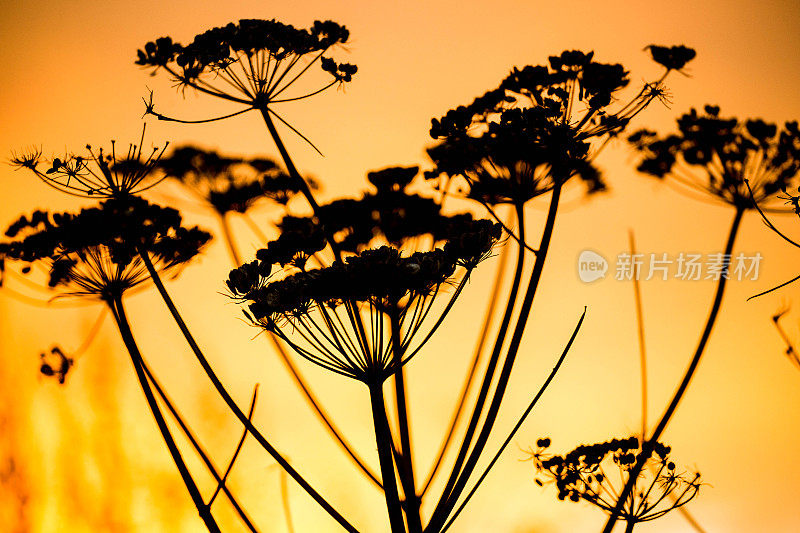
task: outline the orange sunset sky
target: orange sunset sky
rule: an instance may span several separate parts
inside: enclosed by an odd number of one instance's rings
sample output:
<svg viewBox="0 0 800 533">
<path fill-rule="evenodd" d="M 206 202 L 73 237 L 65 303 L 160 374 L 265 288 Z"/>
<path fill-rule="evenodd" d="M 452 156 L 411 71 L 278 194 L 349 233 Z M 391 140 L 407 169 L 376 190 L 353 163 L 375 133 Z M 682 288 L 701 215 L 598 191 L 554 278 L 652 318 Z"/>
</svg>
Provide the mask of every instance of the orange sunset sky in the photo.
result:
<svg viewBox="0 0 800 533">
<path fill-rule="evenodd" d="M 351 40 L 334 56 L 359 65 L 358 73 L 347 87 L 281 107 L 282 114 L 318 146 L 324 158 L 286 129 L 281 132 L 300 171 L 323 183 L 322 200 L 356 195 L 366 188 L 366 171 L 394 165 L 427 165 L 430 120 L 494 87 L 514 66 L 537 65 L 565 49 L 594 50 L 597 61 L 622 63 L 631 73 L 631 89 L 661 73 L 644 48 L 647 44 L 686 44 L 699 53 L 684 75 L 669 76 L 670 107 L 654 103 L 633 124 L 669 133 L 678 115 L 707 103 L 720 105 L 721 115 L 781 122 L 800 119 L 800 5 L 795 1 L 489 1 L 305 1 L 159 2 L 0 0 L 0 107 L 0 160 L 33 145 L 54 156 L 90 144 L 138 142 L 144 109 L 142 98 L 153 89 L 159 112 L 196 120 L 237 110 L 188 90 L 184 98 L 165 77 L 134 66 L 136 49 L 164 34 L 184 43 L 206 29 L 243 18 L 274 18 L 303 28 L 327 18 L 348 26 Z M 555 452 L 634 433 L 642 422 L 633 284 L 608 277 L 589 285 L 578 280 L 576 264 L 580 251 L 591 248 L 611 260 L 628 249 L 628 230 L 633 229 L 640 253 L 721 252 L 734 210 L 635 173 L 635 154 L 619 141 L 610 145 L 597 160 L 611 186 L 608 193 L 587 200 L 578 186 L 567 192 L 532 316 L 491 450 L 499 443 L 550 370 L 585 305 L 587 320 L 560 373 L 452 532 L 600 532 L 606 515 L 585 503 L 558 502 L 552 486 L 538 487 L 526 452 L 540 436 L 551 436 Z M 158 435 L 115 328 L 108 316 L 94 344 L 80 356 L 64 387 L 39 375 L 39 353 L 57 343 L 72 351 L 79 346 L 100 312 L 100 306 L 57 303 L 49 308 L 28 305 L 0 290 L 0 521 L 38 532 L 141 531 L 202 531 L 202 527 Z M 734 251 L 764 256 L 758 280 L 731 281 L 704 360 L 664 438 L 682 466 L 701 471 L 705 485 L 687 509 L 708 532 L 800 531 L 800 507 L 793 503 L 800 474 L 800 372 L 782 355 L 785 347 L 769 318 L 783 305 L 794 304 L 783 325 L 800 342 L 800 283 L 747 303 L 746 298 L 798 275 L 800 253 L 771 233 L 753 213 L 746 214 Z M 262 384 L 255 419 L 279 448 L 363 532 L 388 530 L 382 498 L 332 444 L 263 340 L 239 319 L 240 311 L 222 292 L 230 264 L 221 241 L 168 287 L 240 405 L 246 405 L 254 383 Z M 498 260 L 483 263 L 437 337 L 408 368 L 413 426 L 420 464 L 430 461 L 462 381 Z M 207 384 L 155 292 L 149 287 L 127 300 L 136 340 L 223 465 L 241 432 Z M 641 283 L 648 355 L 650 421 L 661 413 L 694 350 L 714 293 L 709 281 L 653 280 Z M 197 143 L 226 153 L 279 157 L 259 115 L 248 114 L 201 126 L 147 121 L 147 145 Z M 359 451 L 377 465 L 365 388 L 302 362 L 300 366 Z M 264 531 L 287 531 L 281 504 L 281 474 L 250 442 L 231 481 Z M 87 203 L 61 195 L 27 173 L 0 164 L 0 226 L 37 208 L 74 209 Z M 337 525 L 289 480 L 287 492 L 296 531 L 337 531 Z M 636 529 L 645 533 L 695 531 L 677 511 Z M 250 258 L 260 243 L 246 225 L 235 225 L 241 250 Z M 186 196 L 164 183 L 149 198 L 177 206 Z M 530 231 L 540 232 L 547 203 L 529 204 Z M 215 231 L 215 219 L 189 204 L 186 219 Z M 252 215 L 268 231 L 280 215 L 266 206 Z M 800 220 L 776 215 L 776 224 L 790 235 L 800 236 Z M 7 285 L 31 295 L 18 280 Z"/>
</svg>

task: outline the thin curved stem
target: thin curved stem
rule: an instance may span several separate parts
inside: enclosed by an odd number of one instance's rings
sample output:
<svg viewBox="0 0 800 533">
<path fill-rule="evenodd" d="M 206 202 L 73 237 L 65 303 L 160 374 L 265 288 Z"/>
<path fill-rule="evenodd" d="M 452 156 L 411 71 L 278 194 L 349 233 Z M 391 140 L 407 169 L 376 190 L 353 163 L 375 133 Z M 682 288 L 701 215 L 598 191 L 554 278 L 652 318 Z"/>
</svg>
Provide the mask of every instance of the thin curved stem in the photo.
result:
<svg viewBox="0 0 800 533">
<path fill-rule="evenodd" d="M 251 519 L 240 505 L 235 497 L 225 484 L 228 474 L 227 470 L 224 476 L 220 477 L 217 470 L 210 459 L 208 454 L 199 442 L 180 414 L 174 406 L 174 404 L 167 395 L 143 358 L 141 359 L 142 366 L 149 380 L 164 404 L 209 471 L 217 482 L 218 486 L 215 492 L 209 500 L 206 506 L 210 509 L 213 502 L 220 489 L 224 492 L 234 508 L 237 514 L 249 530 L 253 533 L 257 533 L 257 530 L 253 524 Z M 251 406 L 251 415 L 254 402 Z"/>
<path fill-rule="evenodd" d="M 394 309 L 390 313 L 391 341 L 394 361 L 398 368 L 394 375 L 394 380 L 396 399 L 396 410 L 400 440 L 400 455 L 398 463 L 398 470 L 405 497 L 405 507 L 409 533 L 421 533 L 422 529 L 420 513 L 421 502 L 416 490 L 412 453 L 410 430 L 404 372 L 405 366 L 401 364 L 403 357 L 403 351 L 400 318 L 398 310 Z"/>
<path fill-rule="evenodd" d="M 120 333 L 131 358 L 139 382 L 163 439 L 196 508 L 208 531 L 212 533 L 222 533 L 210 511 L 206 506 L 198 488 L 182 457 L 154 396 L 143 367 L 141 354 L 131 332 L 120 295 L 118 295 L 109 303 Z"/>
<path fill-rule="evenodd" d="M 289 499 L 287 476 L 285 471 L 280 470 L 280 485 L 282 505 L 288 533 L 294 533 L 295 531 L 293 524 Z"/>
<path fill-rule="evenodd" d="M 226 483 L 246 439 L 248 432 L 246 428 L 243 431 L 232 456 L 221 478 L 217 479 L 217 486 L 207 505 L 210 507 L 221 490 L 228 494 Z M 257 401 L 258 385 L 256 385 L 254 389 L 250 407 L 248 413 L 248 419 L 252 421 L 252 419 Z M 215 473 L 215 478 L 218 477 Z"/>
<path fill-rule="evenodd" d="M 726 259 L 723 270 L 719 278 L 715 295 L 709 315 L 694 354 L 684 375 L 673 397 L 648 441 L 642 444 L 642 450 L 634 467 L 630 472 L 624 488 L 604 528 L 602 533 L 611 533 L 621 511 L 625 501 L 632 492 L 639 475 L 653 451 L 655 445 L 671 419 L 691 381 L 703 354 L 720 309 L 728 275 L 729 261 Z M 737 208 L 729 233 L 723 257 L 729 258 L 732 250 L 744 212 L 744 208 Z"/>
<path fill-rule="evenodd" d="M 239 267 L 242 263 L 241 256 L 234 241 L 229 221 L 226 213 L 219 213 L 220 223 L 227 248 L 235 268 Z"/>
<path fill-rule="evenodd" d="M 431 531 L 436 531 L 436 529 L 430 529 L 435 520 L 442 520 L 438 527 L 444 524 L 445 516 L 441 516 L 445 509 L 449 495 L 456 483 L 463 464 L 467 457 L 472 439 L 477 428 L 484 405 L 489 393 L 492 381 L 513 313 L 524 267 L 525 249 L 520 242 L 524 242 L 525 228 L 522 204 L 516 206 L 521 239 L 518 243 L 517 262 L 508 300 L 495 342 L 473 410 L 470 420 L 449 477 L 426 530 Z"/>
<path fill-rule="evenodd" d="M 346 530 L 352 533 L 357 533 L 357 529 L 353 526 L 292 467 L 288 462 L 250 421 L 246 415 L 238 406 L 219 379 L 189 330 L 166 290 L 148 255 L 147 251 L 140 249 L 139 254 L 160 294 L 184 337 L 205 373 L 220 396 L 232 412 L 254 437 L 264 450 L 268 452 L 276 461 L 320 506 Z"/>
<path fill-rule="evenodd" d="M 586 307 L 583 312 L 569 340 L 556 363 L 553 369 L 539 390 L 521 416 L 518 421 L 475 484 L 464 500 L 449 520 L 442 529 L 442 533 L 451 526 L 477 490 L 524 422 L 536 404 L 557 373 L 566 357 L 580 329 L 586 314 Z"/>
<path fill-rule="evenodd" d="M 450 493 L 440 511 L 436 521 L 432 518 L 431 523 L 434 527 L 430 531 L 436 531 L 444 525 L 445 519 L 456 503 L 478 461 L 487 442 L 498 414 L 507 385 L 510 378 L 516 356 L 518 352 L 531 310 L 535 294 L 541 277 L 552 236 L 563 183 L 562 179 L 556 179 L 556 184 L 553 189 L 549 208 L 538 250 L 529 282 L 520 310 L 504 363 L 488 410 L 483 425 L 473 448 Z"/>
<path fill-rule="evenodd" d="M 374 384 L 369 385 L 369 390 L 376 441 L 386 502 L 392 533 L 405 533 L 403 518 L 395 476 L 392 455 L 392 436 L 385 409 L 381 381 Z"/>
<path fill-rule="evenodd" d="M 491 295 L 476 348 L 473 355 L 473 360 L 464 382 L 457 406 L 454 411 L 448 426 L 448 431 L 441 444 L 435 460 L 421 491 L 421 496 L 426 493 L 440 466 L 455 433 L 455 429 L 463 411 L 469 391 L 476 375 L 477 368 L 488 336 L 488 332 L 499 301 L 500 290 L 505 271 L 507 260 L 510 255 L 505 248 L 501 253 L 500 260 L 495 277 Z"/>
<path fill-rule="evenodd" d="M 642 411 L 641 428 L 641 440 L 646 439 L 647 429 L 647 394 L 648 390 L 647 383 L 647 363 L 644 324 L 642 302 L 640 286 L 638 276 L 633 276 L 633 283 L 637 323 L 637 333 L 639 349 L 640 363 L 641 397 L 641 407 Z M 633 230 L 629 230 L 629 241 L 631 257 L 635 257 L 636 253 Z"/>
</svg>

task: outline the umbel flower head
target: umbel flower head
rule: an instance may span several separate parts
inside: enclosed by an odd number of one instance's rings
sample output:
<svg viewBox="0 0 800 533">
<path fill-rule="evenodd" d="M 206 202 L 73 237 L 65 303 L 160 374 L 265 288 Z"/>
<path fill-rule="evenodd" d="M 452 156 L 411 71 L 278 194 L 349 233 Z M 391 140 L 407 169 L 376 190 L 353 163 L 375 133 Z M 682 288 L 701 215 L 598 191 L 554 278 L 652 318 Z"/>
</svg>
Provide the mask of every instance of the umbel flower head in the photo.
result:
<svg viewBox="0 0 800 533">
<path fill-rule="evenodd" d="M 277 239 L 268 243 L 266 250 L 261 252 L 283 266 L 290 264 L 302 267 L 308 257 L 326 248 L 326 240 L 319 218 L 326 220 L 326 226 L 340 250 L 347 252 L 358 252 L 381 241 L 397 248 L 405 247 L 419 237 L 430 236 L 434 242 L 440 242 L 453 234 L 451 226 L 474 220 L 470 214 L 448 215 L 441 213 L 441 207 L 435 200 L 408 192 L 407 188 L 419 171 L 418 167 L 392 167 L 367 173 L 367 178 L 376 190 L 364 193 L 360 199 L 340 199 L 319 206 L 319 217 L 299 217 L 287 215 L 278 224 L 281 233 Z"/>
<path fill-rule="evenodd" d="M 346 43 L 350 32 L 343 26 L 331 21 L 315 21 L 310 29 L 301 29 L 273 20 L 242 19 L 238 22 L 211 29 L 196 36 L 191 43 L 185 45 L 174 41 L 169 37 L 163 37 L 147 43 L 137 54 L 136 65 L 166 70 L 175 82 L 184 87 L 191 87 L 203 93 L 244 104 L 251 108 L 266 110 L 268 105 L 302 99 L 321 92 L 334 85 L 350 81 L 357 70 L 356 65 L 335 62 L 332 58 L 323 55 L 336 45 Z M 329 81 L 304 93 L 291 95 L 284 93 L 316 62 L 329 77 Z"/>
<path fill-rule="evenodd" d="M 380 383 L 416 354 L 442 321 L 460 293 L 472 269 L 487 256 L 501 234 L 501 227 L 486 220 L 465 222 L 441 248 L 404 256 L 397 249 L 387 246 L 362 251 L 328 267 L 280 275 L 273 271 L 273 265 L 279 262 L 267 249 L 259 251 L 256 260 L 233 270 L 226 282 L 235 298 L 248 303 L 247 319 L 286 340 L 299 355 L 331 371 L 371 384 Z M 431 317 L 434 301 L 444 288 L 455 283 L 458 266 L 466 271 L 442 313 L 435 319 Z M 422 340 L 414 341 L 422 332 L 423 324 L 432 322 Z"/>
<path fill-rule="evenodd" d="M 246 213 L 259 199 L 268 199 L 284 205 L 300 191 L 300 185 L 286 173 L 281 170 L 273 160 L 266 158 L 245 159 L 245 158 L 223 156 L 214 151 L 205 150 L 191 146 L 185 146 L 174 149 L 168 157 L 161 158 L 157 167 L 168 176 L 177 180 L 220 214 L 231 212 Z"/>
<path fill-rule="evenodd" d="M 86 152 L 82 154 L 73 153 L 63 157 L 43 158 L 40 150 L 33 150 L 13 155 L 11 161 L 16 167 L 30 170 L 47 184 L 63 192 L 80 197 L 104 198 L 121 197 L 139 193 L 152 187 L 160 181 L 153 172 L 167 145 L 152 148 L 148 153 L 143 150 L 144 128 L 138 145 L 130 144 L 124 153 L 117 153 L 115 141 L 111 141 L 111 149 L 105 152 L 103 148 L 96 150 L 90 145 L 86 145 Z"/>
<path fill-rule="evenodd" d="M 430 135 L 443 142 L 428 151 L 436 167 L 426 175 L 432 179 L 442 177 L 449 179 L 459 176 L 468 182 L 468 195 L 486 204 L 521 203 L 550 190 L 556 182 L 562 183 L 574 175 L 581 177 L 591 192 L 602 190 L 605 186 L 598 171 L 590 163 L 591 159 L 609 138 L 616 135 L 653 100 L 664 97 L 663 80 L 670 71 L 680 69 L 694 56 L 694 51 L 685 47 L 663 47 L 649 46 L 655 60 L 666 68 L 659 80 L 647 84 L 627 104 L 615 105 L 615 95 L 629 84 L 629 75 L 622 65 L 596 62 L 592 52 L 568 51 L 549 58 L 548 66 L 527 66 L 522 69 L 514 69 L 498 87 L 475 99 L 471 104 L 455 108 L 439 119 L 433 119 Z"/>
<path fill-rule="evenodd" d="M 42 260 L 49 268 L 49 288 L 65 288 L 65 295 L 92 297 L 108 302 L 147 280 L 149 275 L 139 253 L 147 253 L 158 270 L 169 271 L 178 268 L 193 258 L 210 239 L 210 235 L 196 227 L 188 228 L 181 226 L 181 216 L 176 210 L 155 205 L 137 197 L 107 199 L 97 207 L 85 208 L 76 214 L 36 211 L 29 217 L 23 216 L 8 228 L 5 236 L 18 239 L 0 244 L 0 255 L 29 263 Z"/>
<path fill-rule="evenodd" d="M 800 171 L 800 133 L 797 122 L 786 122 L 782 128 L 759 119 L 740 120 L 736 118 L 721 118 L 719 107 L 706 105 L 702 113 L 694 109 L 677 119 L 678 133 L 662 136 L 653 131 L 644 129 L 633 133 L 628 140 L 644 157 L 638 167 L 638 171 L 660 178 L 668 178 L 690 189 L 702 191 L 741 210 L 753 208 L 753 202 L 768 202 L 779 191 L 785 191 L 796 180 Z"/>
<path fill-rule="evenodd" d="M 631 437 L 626 439 L 613 439 L 604 443 L 580 446 L 563 456 L 545 454 L 545 450 L 550 446 L 550 439 L 546 438 L 537 440 L 538 449 L 533 455 L 534 465 L 545 480 L 554 482 L 560 500 L 568 499 L 574 502 L 584 500 L 610 513 L 614 510 L 622 487 L 613 485 L 620 480 L 624 483 L 643 451 L 637 438 Z M 670 458 L 671 447 L 656 443 L 630 497 L 621 510 L 620 518 L 630 523 L 635 523 L 653 520 L 689 502 L 697 494 L 700 484 L 700 473 L 682 473 Z M 536 479 L 537 484 L 542 485 L 542 480 Z"/>
</svg>

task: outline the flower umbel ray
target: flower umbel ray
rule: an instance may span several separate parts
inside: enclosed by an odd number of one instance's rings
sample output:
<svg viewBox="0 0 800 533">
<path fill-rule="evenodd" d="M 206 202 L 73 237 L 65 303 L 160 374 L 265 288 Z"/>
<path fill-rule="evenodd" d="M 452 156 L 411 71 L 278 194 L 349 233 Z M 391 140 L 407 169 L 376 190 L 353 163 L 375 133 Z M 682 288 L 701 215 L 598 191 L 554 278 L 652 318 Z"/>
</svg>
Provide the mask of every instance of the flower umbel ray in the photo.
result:
<svg viewBox="0 0 800 533">
<path fill-rule="evenodd" d="M 90 145 L 86 145 L 84 154 L 72 153 L 63 157 L 43 158 L 40 150 L 31 150 L 12 156 L 11 163 L 19 168 L 28 169 L 50 186 L 73 196 L 99 198 L 121 197 L 142 192 L 154 186 L 163 178 L 155 177 L 154 171 L 168 144 L 161 147 L 153 147 L 149 152 L 143 149 L 145 126 L 139 144 L 130 144 L 124 153 L 118 153 L 115 141 L 111 140 L 111 149 L 107 151 L 102 148 L 95 149 Z"/>
<path fill-rule="evenodd" d="M 504 202 L 518 204 L 551 191 L 557 181 L 562 182 L 576 175 L 586 183 L 589 192 L 602 191 L 605 185 L 599 172 L 592 164 L 593 159 L 609 140 L 625 129 L 629 122 L 654 100 L 664 98 L 663 81 L 672 70 L 679 70 L 694 57 L 694 51 L 685 47 L 663 47 L 653 45 L 649 47 L 655 61 L 666 68 L 659 79 L 644 84 L 635 96 L 626 103 L 617 103 L 618 93 L 629 85 L 629 74 L 622 65 L 596 62 L 593 52 L 567 51 L 549 58 L 549 64 L 515 69 L 496 88 L 475 99 L 471 104 L 450 110 L 441 118 L 432 120 L 430 135 L 442 142 L 428 151 L 436 167 L 425 175 L 430 179 L 459 177 L 467 182 L 469 196 L 488 206 Z"/>
<path fill-rule="evenodd" d="M 545 450 L 550 446 L 550 438 L 537 440 L 537 451 L 532 454 L 535 467 L 542 477 L 556 486 L 559 500 L 586 501 L 602 509 L 607 513 L 613 512 L 622 488 L 613 486 L 616 479 L 626 480 L 642 451 L 639 440 L 635 437 L 616 439 L 597 444 L 580 446 L 563 456 L 546 454 Z M 670 459 L 671 447 L 656 442 L 648 459 L 647 465 L 640 476 L 631 497 L 624 504 L 619 517 L 629 523 L 629 528 L 635 523 L 657 519 L 672 510 L 683 506 L 696 496 L 701 484 L 699 473 L 680 473 L 676 464 Z M 537 484 L 543 485 L 542 479 L 536 479 Z"/>
<path fill-rule="evenodd" d="M 796 185 L 800 170 L 800 132 L 797 121 L 786 122 L 783 127 L 757 119 L 722 118 L 718 106 L 705 105 L 702 113 L 693 108 L 677 120 L 678 133 L 662 136 L 651 130 L 642 129 L 629 136 L 628 141 L 643 157 L 638 167 L 640 172 L 659 178 L 673 181 L 688 189 L 702 192 L 720 201 L 741 209 L 753 209 L 757 203 L 767 209 L 781 209 L 775 204 L 774 199 L 786 199 L 791 211 L 795 209 L 790 194 L 782 198 L 775 195 Z"/>
<path fill-rule="evenodd" d="M 0 256 L 29 263 L 43 261 L 49 270 L 49 287 L 66 289 L 63 295 L 91 297 L 108 302 L 147 280 L 149 276 L 139 253 L 148 253 L 161 271 L 174 270 L 191 260 L 210 239 L 210 235 L 196 227 L 188 228 L 181 226 L 181 215 L 174 209 L 161 207 L 134 196 L 120 198 L 109 198 L 98 207 L 86 208 L 77 213 L 49 213 L 37 210 L 29 217 L 22 217 L 8 228 L 5 235 L 16 240 L 0 244 Z"/>
<path fill-rule="evenodd" d="M 339 63 L 324 55 L 331 48 L 348 40 L 350 32 L 343 26 L 331 21 L 315 21 L 310 29 L 300 29 L 274 20 L 243 19 L 238 22 L 214 28 L 196 36 L 191 43 L 183 45 L 166 36 L 150 42 L 137 52 L 136 64 L 156 69 L 164 69 L 179 86 L 193 88 L 203 93 L 249 106 L 235 115 L 251 109 L 267 110 L 270 105 L 303 99 L 322 92 L 335 85 L 350 82 L 358 68 L 350 63 Z M 285 92 L 316 63 L 331 77 L 316 88 L 291 96 Z M 147 106 L 147 112 L 163 119 L 172 120 L 155 112 L 151 101 Z"/>
<path fill-rule="evenodd" d="M 228 288 L 236 298 L 249 303 L 246 315 L 252 322 L 281 337 L 301 356 L 324 368 L 369 384 L 381 383 L 418 352 L 440 323 L 462 290 L 470 272 L 488 253 L 501 234 L 500 226 L 487 221 L 471 221 L 460 228 L 460 236 L 447 241 L 444 247 L 427 252 L 417 252 L 404 258 L 397 249 L 388 246 L 363 251 L 325 268 L 299 271 L 272 281 L 272 266 L 280 260 L 270 256 L 269 249 L 260 250 L 257 260 L 233 270 L 227 281 Z M 434 301 L 443 288 L 454 283 L 458 285 L 439 318 L 431 317 Z M 394 342 L 399 342 L 403 357 L 400 361 L 394 355 Z M 389 332 L 391 320 L 401 333 L 398 340 Z M 463 267 L 466 272 L 459 283 L 454 276 L 457 267 Z M 422 325 L 427 319 L 435 322 L 424 333 Z M 412 346 L 412 339 L 423 334 L 423 339 Z"/>
</svg>

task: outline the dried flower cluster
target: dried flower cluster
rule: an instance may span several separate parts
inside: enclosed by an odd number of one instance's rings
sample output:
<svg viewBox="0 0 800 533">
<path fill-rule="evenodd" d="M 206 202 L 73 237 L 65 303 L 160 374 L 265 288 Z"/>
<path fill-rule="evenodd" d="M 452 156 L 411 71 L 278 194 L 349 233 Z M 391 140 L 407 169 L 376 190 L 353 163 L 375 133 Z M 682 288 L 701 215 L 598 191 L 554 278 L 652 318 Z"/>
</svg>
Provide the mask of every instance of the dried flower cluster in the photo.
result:
<svg viewBox="0 0 800 533">
<path fill-rule="evenodd" d="M 337 63 L 331 58 L 323 56 L 331 47 L 348 41 L 349 32 L 345 27 L 331 21 L 316 21 L 310 29 L 301 29 L 273 20 L 259 20 L 245 19 L 222 27 L 214 28 L 196 36 L 192 42 L 186 45 L 175 42 L 167 36 L 148 43 L 137 54 L 137 65 L 165 69 L 178 84 L 194 88 L 201 92 L 262 109 L 271 104 L 300 99 L 316 94 L 337 83 L 349 82 L 358 69 L 350 63 Z M 319 58 L 321 69 L 332 77 L 332 81 L 321 88 L 300 96 L 279 96 L 288 88 Z"/>
<path fill-rule="evenodd" d="M 740 209 L 752 209 L 753 202 L 762 203 L 780 191 L 785 192 L 800 171 L 800 133 L 797 122 L 787 122 L 782 128 L 759 119 L 743 120 L 719 117 L 719 107 L 706 105 L 703 114 L 694 109 L 677 119 L 678 133 L 660 137 L 655 131 L 643 129 L 632 134 L 628 140 L 644 157 L 638 167 L 639 171 L 660 178 L 669 177 L 692 190 L 699 190 Z"/>
<path fill-rule="evenodd" d="M 61 191 L 75 196 L 101 198 L 121 197 L 142 192 L 154 186 L 160 181 L 154 171 L 167 146 L 155 147 L 148 153 L 143 153 L 144 129 L 139 145 L 131 144 L 121 158 L 116 149 L 116 143 L 111 141 L 111 151 L 94 150 L 91 145 L 86 145 L 86 152 L 82 155 L 70 154 L 61 158 L 43 158 L 40 150 L 31 150 L 13 156 L 11 163 L 20 168 L 29 169 L 47 184 Z M 49 167 L 42 171 L 42 166 Z"/>
<path fill-rule="evenodd" d="M 639 440 L 635 436 L 625 439 L 615 439 L 597 444 L 580 446 L 563 456 L 545 454 L 545 450 L 550 446 L 550 439 L 538 439 L 538 451 L 532 455 L 538 472 L 548 480 L 555 483 L 560 501 L 567 499 L 574 502 L 584 500 L 610 513 L 615 509 L 622 488 L 613 486 L 619 481 L 625 482 L 642 451 Z M 648 454 L 648 464 L 638 479 L 632 495 L 623 505 L 620 518 L 628 522 L 630 528 L 635 523 L 653 520 L 676 508 L 683 506 L 696 496 L 701 484 L 699 473 L 689 474 L 679 473 L 677 466 L 669 457 L 672 448 L 656 442 Z M 537 478 L 537 484 L 542 485 L 542 481 Z"/>
<path fill-rule="evenodd" d="M 302 356 L 332 371 L 367 382 L 383 381 L 418 351 L 419 347 L 409 350 L 412 336 L 419 331 L 441 289 L 455 281 L 454 275 L 458 266 L 464 267 L 468 273 L 489 254 L 493 245 L 501 236 L 501 227 L 488 221 L 465 221 L 442 248 L 426 252 L 416 252 L 404 258 L 397 249 L 387 246 L 363 251 L 325 268 L 299 271 L 271 281 L 273 264 L 285 262 L 285 250 L 277 256 L 269 247 L 258 252 L 258 259 L 233 270 L 226 283 L 235 297 L 248 304 L 248 319 L 283 338 Z M 384 331 L 384 315 L 398 321 L 399 328 L 405 326 L 402 351 L 408 354 L 400 361 L 393 354 L 393 338 Z M 360 305 L 369 308 L 368 332 L 359 330 Z M 295 335 L 286 334 L 281 328 L 288 325 Z M 460 286 L 450 300 L 450 306 L 460 291 Z M 316 238 L 314 246 L 325 245 Z M 301 340 L 309 343 L 308 347 L 301 347 Z"/>
<path fill-rule="evenodd" d="M 551 190 L 556 182 L 562 183 L 574 175 L 581 177 L 591 193 L 606 188 L 599 173 L 591 163 L 591 140 L 616 135 L 653 100 L 663 96 L 662 82 L 668 71 L 681 69 L 695 54 L 685 47 L 667 47 L 650 46 L 654 59 L 667 69 L 658 81 L 646 84 L 632 100 L 621 106 L 612 106 L 616 93 L 629 84 L 629 74 L 621 65 L 595 62 L 592 52 L 568 51 L 550 58 L 548 66 L 528 66 L 513 71 L 498 87 L 475 99 L 471 104 L 450 110 L 444 117 L 432 120 L 431 137 L 444 141 L 428 151 L 436 167 L 426 175 L 430 178 L 461 176 L 467 183 L 469 196 L 486 204 L 521 203 Z"/>
<path fill-rule="evenodd" d="M 162 157 L 157 167 L 169 177 L 173 178 L 192 191 L 219 214 L 231 212 L 244 213 L 258 201 L 262 199 L 268 199 L 279 204 L 284 205 L 300 191 L 300 186 L 296 181 L 281 170 L 273 160 L 266 158 L 248 158 L 224 156 L 214 151 L 204 150 L 191 146 L 182 146 L 174 149 L 168 157 Z"/>
<path fill-rule="evenodd" d="M 106 301 L 143 282 L 149 277 L 139 256 L 141 252 L 149 253 L 161 271 L 173 269 L 192 259 L 209 240 L 210 235 L 196 227 L 188 228 L 181 226 L 181 217 L 177 210 L 156 205 L 136 197 L 106 199 L 97 207 L 85 208 L 77 213 L 51 213 L 36 211 L 29 217 L 22 216 L 7 229 L 6 236 L 17 240 L 0 244 L 0 253 L 9 258 L 28 262 L 45 261 L 49 268 L 49 287 L 67 287 L 67 294 L 96 297 Z"/>
</svg>

